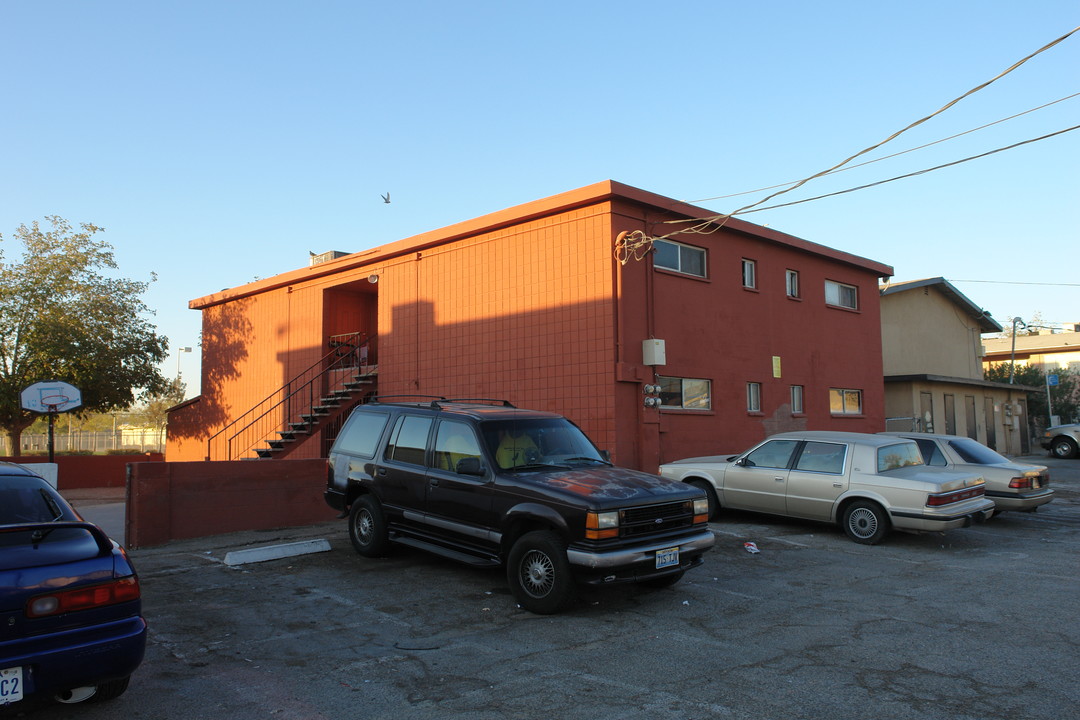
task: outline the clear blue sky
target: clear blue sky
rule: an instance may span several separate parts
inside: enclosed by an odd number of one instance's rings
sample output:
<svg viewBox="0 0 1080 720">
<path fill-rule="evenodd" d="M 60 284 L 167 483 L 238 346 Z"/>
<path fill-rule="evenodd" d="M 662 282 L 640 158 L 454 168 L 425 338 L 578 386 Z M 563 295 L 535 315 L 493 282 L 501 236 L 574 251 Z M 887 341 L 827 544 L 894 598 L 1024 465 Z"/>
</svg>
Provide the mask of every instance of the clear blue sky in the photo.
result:
<svg viewBox="0 0 1080 720">
<path fill-rule="evenodd" d="M 201 324 L 188 300 L 307 265 L 309 251 L 358 251 L 609 178 L 677 199 L 696 201 L 801 179 L 830 167 L 933 112 L 1080 24 L 1077 0 L 864 2 L 638 1 L 461 2 L 367 1 L 109 2 L 0 0 L 0 227 L 6 259 L 21 257 L 9 237 L 18 226 L 52 215 L 103 226 L 126 278 L 158 277 L 146 298 L 172 348 L 196 345 Z M 1004 324 L 1013 316 L 1080 323 L 1080 130 L 964 164 L 837 197 L 741 216 L 800 237 L 894 266 L 897 281 L 943 276 Z M 872 159 L 951 136 L 1080 92 L 1080 32 L 984 89 L 861 160 Z M 1080 124 L 1080 96 L 957 139 L 812 182 L 774 202 L 803 199 L 952 162 Z M 698 203 L 715 212 L 730 212 L 769 194 L 761 192 Z M 179 358 L 190 395 L 198 391 L 198 352 Z M 177 372 L 176 354 L 162 365 L 167 376 Z"/>
</svg>

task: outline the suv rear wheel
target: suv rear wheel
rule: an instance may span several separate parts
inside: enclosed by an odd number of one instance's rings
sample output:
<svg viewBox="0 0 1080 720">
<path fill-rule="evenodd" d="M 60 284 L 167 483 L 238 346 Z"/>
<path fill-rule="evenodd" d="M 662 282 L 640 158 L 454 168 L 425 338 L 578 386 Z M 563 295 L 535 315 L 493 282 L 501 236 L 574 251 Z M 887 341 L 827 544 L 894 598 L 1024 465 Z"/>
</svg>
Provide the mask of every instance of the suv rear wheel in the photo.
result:
<svg viewBox="0 0 1080 720">
<path fill-rule="evenodd" d="M 508 582 L 517 601 L 525 609 L 538 614 L 554 614 L 569 606 L 576 598 L 576 587 L 566 555 L 566 545 L 557 535 L 549 531 L 534 531 L 524 535 L 515 542 L 509 554 L 507 566 Z"/>
<path fill-rule="evenodd" d="M 369 495 L 363 495 L 353 502 L 349 519 L 349 532 L 351 541 L 356 552 L 365 557 L 380 557 L 386 554 L 389 544 L 386 522 L 379 501 Z"/>
</svg>

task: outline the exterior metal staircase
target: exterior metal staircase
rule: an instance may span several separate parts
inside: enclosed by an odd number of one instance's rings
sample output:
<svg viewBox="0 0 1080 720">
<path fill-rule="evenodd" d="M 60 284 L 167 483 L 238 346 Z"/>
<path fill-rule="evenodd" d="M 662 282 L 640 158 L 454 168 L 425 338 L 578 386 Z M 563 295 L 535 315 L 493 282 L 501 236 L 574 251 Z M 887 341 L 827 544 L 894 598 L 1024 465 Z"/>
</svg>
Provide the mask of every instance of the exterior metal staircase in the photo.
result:
<svg viewBox="0 0 1080 720">
<path fill-rule="evenodd" d="M 366 397 L 375 394 L 378 366 L 368 361 L 373 340 L 362 333 L 331 336 L 329 344 L 330 351 L 317 362 L 209 438 L 207 442 L 207 460 L 222 460 L 284 458 L 326 428 L 340 427 L 340 422 L 354 406 Z"/>
</svg>

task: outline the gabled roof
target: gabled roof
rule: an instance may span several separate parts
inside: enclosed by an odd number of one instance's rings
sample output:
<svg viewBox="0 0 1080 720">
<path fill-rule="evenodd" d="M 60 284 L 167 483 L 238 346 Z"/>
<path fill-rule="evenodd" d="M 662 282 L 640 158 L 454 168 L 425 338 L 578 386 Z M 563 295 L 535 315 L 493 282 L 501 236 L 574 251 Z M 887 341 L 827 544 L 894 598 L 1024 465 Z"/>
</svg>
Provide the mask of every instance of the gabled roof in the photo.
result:
<svg viewBox="0 0 1080 720">
<path fill-rule="evenodd" d="M 881 293 L 882 297 L 923 288 L 934 287 L 953 303 L 977 322 L 982 333 L 1000 332 L 1004 329 L 997 321 L 992 318 L 989 312 L 979 307 L 942 277 L 936 277 L 912 281 L 891 283 L 882 286 Z"/>
<path fill-rule="evenodd" d="M 234 288 L 230 288 L 190 301 L 189 308 L 199 309 L 319 277 L 421 251 L 457 240 L 555 214 L 604 202 L 621 200 L 663 210 L 671 220 L 718 217 L 716 212 L 610 180 L 601 182 L 485 215 L 401 240 L 343 256 L 318 265 L 299 269 Z M 893 267 L 869 259 L 812 242 L 736 218 L 727 218 L 723 223 L 724 228 L 873 272 L 879 279 L 893 276 Z"/>
</svg>

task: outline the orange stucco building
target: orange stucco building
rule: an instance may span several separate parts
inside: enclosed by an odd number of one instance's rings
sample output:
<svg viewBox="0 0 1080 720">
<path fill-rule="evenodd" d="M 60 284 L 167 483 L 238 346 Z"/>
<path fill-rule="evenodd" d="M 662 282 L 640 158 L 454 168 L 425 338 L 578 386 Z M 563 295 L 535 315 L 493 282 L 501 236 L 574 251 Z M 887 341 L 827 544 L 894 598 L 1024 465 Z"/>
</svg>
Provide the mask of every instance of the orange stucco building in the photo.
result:
<svg viewBox="0 0 1080 720">
<path fill-rule="evenodd" d="M 278 436 L 277 451 L 295 458 L 320 457 L 347 407 L 372 394 L 504 399 L 520 407 L 556 411 L 578 423 L 618 464 L 649 470 L 678 457 L 738 451 L 772 433 L 799 428 L 874 431 L 885 429 L 878 282 L 892 275 L 891 267 L 736 219 L 696 227 L 701 232 L 670 234 L 689 227 L 676 221 L 710 216 L 708 211 L 610 180 L 193 300 L 189 307 L 203 312 L 202 394 L 170 411 L 167 461 L 250 458 L 259 444 Z M 334 406 L 298 424 L 296 398 L 315 406 L 337 391 Z M 660 407 L 646 407 L 646 385 L 660 385 Z M 348 351 L 352 359 L 329 372 L 325 365 Z"/>
</svg>

